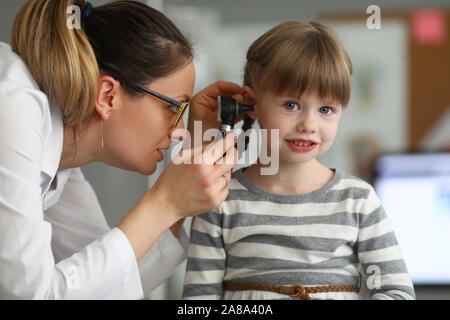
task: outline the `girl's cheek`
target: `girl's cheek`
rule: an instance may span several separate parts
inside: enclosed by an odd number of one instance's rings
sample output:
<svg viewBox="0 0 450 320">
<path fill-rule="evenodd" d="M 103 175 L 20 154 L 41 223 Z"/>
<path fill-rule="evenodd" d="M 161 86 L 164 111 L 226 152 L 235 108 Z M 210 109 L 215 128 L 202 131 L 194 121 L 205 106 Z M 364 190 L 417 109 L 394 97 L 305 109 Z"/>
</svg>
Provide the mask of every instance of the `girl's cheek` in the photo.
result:
<svg viewBox="0 0 450 320">
<path fill-rule="evenodd" d="M 334 141 L 337 133 L 337 127 L 333 126 L 334 127 L 330 128 L 329 129 L 326 133 L 326 139 L 331 145 Z"/>
</svg>

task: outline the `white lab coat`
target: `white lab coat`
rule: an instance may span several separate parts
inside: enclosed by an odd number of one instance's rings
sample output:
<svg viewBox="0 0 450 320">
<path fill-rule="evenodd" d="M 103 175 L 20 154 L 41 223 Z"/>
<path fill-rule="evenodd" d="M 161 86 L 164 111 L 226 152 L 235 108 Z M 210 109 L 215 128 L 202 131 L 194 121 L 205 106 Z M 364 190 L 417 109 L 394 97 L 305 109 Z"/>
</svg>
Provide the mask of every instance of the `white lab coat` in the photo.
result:
<svg viewBox="0 0 450 320">
<path fill-rule="evenodd" d="M 79 168 L 58 170 L 63 144 L 63 129 L 62 114 L 58 106 L 49 106 L 47 96 L 39 90 L 22 59 L 11 51 L 10 45 L 0 42 L 0 299 L 142 299 L 172 274 L 175 269 L 186 257 L 188 240 L 184 229 L 177 240 L 168 229 L 138 263 L 127 237 L 117 228 L 109 229 L 93 189 Z"/>
</svg>

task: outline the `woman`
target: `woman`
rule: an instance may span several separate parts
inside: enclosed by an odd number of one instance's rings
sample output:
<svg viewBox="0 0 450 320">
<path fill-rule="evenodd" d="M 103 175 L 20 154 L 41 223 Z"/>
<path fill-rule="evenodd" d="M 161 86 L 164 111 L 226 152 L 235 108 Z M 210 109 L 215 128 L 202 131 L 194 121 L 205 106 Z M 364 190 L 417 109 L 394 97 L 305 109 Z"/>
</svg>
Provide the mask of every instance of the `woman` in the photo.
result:
<svg viewBox="0 0 450 320">
<path fill-rule="evenodd" d="M 226 198 L 230 171 L 237 160 L 233 145 L 234 134 L 214 145 L 217 160 L 228 150 L 223 164 L 169 164 L 154 185 L 114 228 L 109 229 L 93 190 L 82 174 L 80 167 L 94 161 L 100 161 L 116 167 L 148 175 L 154 172 L 162 154 L 159 150 L 169 147 L 174 127 L 183 128 L 181 117 L 185 104 L 168 101 L 167 97 L 180 101 L 189 101 L 193 92 L 195 76 L 191 46 L 172 22 L 159 12 L 141 3 L 130 1 L 119 1 L 95 8 L 83 1 L 63 0 L 30 0 L 19 12 L 12 29 L 11 46 L 0 44 L 0 299 L 140 299 L 161 284 L 184 259 L 188 242 L 182 226 L 183 219 L 212 209 Z M 194 120 L 201 120 L 204 130 L 216 126 L 216 100 L 218 95 L 233 95 L 239 92 L 240 86 L 219 81 L 197 94 L 191 101 L 188 129 L 192 129 Z M 70 28 L 69 20 L 72 4 L 81 9 L 81 28 Z M 191 150 L 194 156 L 202 155 L 202 147 Z M 181 151 L 178 158 L 194 157 Z"/>
</svg>

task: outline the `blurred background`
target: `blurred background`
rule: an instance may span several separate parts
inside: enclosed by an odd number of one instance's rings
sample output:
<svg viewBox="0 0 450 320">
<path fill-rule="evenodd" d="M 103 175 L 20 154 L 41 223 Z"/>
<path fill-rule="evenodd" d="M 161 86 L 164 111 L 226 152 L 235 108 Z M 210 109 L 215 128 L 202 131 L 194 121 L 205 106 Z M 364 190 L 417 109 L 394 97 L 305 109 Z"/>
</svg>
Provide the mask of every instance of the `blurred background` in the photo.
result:
<svg viewBox="0 0 450 320">
<path fill-rule="evenodd" d="M 141 0 L 164 13 L 184 32 L 194 45 L 197 78 L 195 92 L 218 80 L 230 81 L 241 84 L 247 48 L 256 38 L 275 25 L 288 20 L 320 20 L 330 25 L 339 36 L 351 57 L 354 69 L 351 100 L 343 116 L 337 138 L 332 148 L 319 160 L 329 167 L 338 168 L 360 177 L 373 184 L 391 220 L 416 290 L 417 299 L 450 299 L 450 61 L 450 2 L 446 0 L 388 0 L 384 1 L 348 0 L 316 0 L 312 1 L 284 0 L 232 0 L 224 1 L 202 0 Z M 94 188 L 109 224 L 113 228 L 145 193 L 149 189 L 170 160 L 170 155 L 182 145 L 173 143 L 171 149 L 165 151 L 164 162 L 160 162 L 156 173 L 150 177 L 92 162 L 81 169 Z M 26 0 L 0 1 L 0 41 L 9 42 L 11 28 L 15 15 Z M 154 291 L 150 299 L 180 299 L 185 265 L 183 263 L 168 281 Z M 238 168 L 252 164 L 257 158 L 257 154 L 244 154 Z M 371 5 L 376 5 L 380 10 L 380 21 L 374 20 L 374 12 Z M 95 7 L 110 1 L 90 0 Z M 186 219 L 185 228 L 189 232 L 190 220 Z"/>
</svg>

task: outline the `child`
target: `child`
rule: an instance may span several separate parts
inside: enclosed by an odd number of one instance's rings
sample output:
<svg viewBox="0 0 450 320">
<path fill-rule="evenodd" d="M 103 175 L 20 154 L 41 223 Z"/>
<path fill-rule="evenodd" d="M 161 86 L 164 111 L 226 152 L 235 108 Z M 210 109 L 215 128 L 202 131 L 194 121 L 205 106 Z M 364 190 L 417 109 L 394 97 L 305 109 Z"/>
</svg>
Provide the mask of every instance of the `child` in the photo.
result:
<svg viewBox="0 0 450 320">
<path fill-rule="evenodd" d="M 279 147 L 279 171 L 272 175 L 262 175 L 261 170 L 264 166 L 261 161 L 233 173 L 228 197 L 216 210 L 202 214 L 193 220 L 183 295 L 186 299 L 362 299 L 359 293 L 362 284 L 366 285 L 371 299 L 415 299 L 414 290 L 397 242 L 386 215 L 373 189 L 369 184 L 338 169 L 328 169 L 315 159 L 328 150 L 334 140 L 342 112 L 349 100 L 352 66 L 347 53 L 333 32 L 321 23 L 293 21 L 281 24 L 271 29 L 254 42 L 248 49 L 242 96 L 244 104 L 255 104 L 255 110 L 246 114 L 244 130 L 250 128 L 253 121 L 257 119 L 262 129 L 269 131 L 267 142 L 270 151 Z M 271 145 L 270 129 L 279 129 L 279 138 L 275 145 Z M 360 271 L 366 279 L 362 282 Z"/>
</svg>

